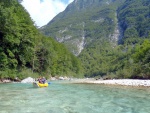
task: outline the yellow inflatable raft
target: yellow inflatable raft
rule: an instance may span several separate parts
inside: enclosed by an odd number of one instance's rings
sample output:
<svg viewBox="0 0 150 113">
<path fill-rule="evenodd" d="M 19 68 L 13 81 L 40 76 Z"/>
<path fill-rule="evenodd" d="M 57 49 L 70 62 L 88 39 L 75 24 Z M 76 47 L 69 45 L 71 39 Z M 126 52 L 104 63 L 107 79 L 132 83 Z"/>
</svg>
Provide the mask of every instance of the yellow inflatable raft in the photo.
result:
<svg viewBox="0 0 150 113">
<path fill-rule="evenodd" d="M 33 82 L 33 86 L 36 87 L 40 87 L 40 88 L 44 87 L 48 87 L 48 83 L 44 83 L 44 84 L 37 82 Z"/>
</svg>

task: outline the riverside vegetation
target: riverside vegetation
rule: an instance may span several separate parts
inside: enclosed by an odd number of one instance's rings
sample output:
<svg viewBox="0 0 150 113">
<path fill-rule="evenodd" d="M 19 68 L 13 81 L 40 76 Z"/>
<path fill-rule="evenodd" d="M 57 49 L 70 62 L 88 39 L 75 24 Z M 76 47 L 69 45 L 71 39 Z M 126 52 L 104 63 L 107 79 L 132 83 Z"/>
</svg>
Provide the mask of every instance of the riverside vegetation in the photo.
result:
<svg viewBox="0 0 150 113">
<path fill-rule="evenodd" d="M 19 4 L 17 0 L 1 0 L 0 3 L 0 79 L 7 78 L 14 80 L 16 78 L 22 79 L 28 77 L 28 76 L 35 77 L 39 76 L 40 75 L 48 77 L 51 75 L 55 76 L 56 75 L 67 75 L 76 76 L 80 75 L 81 69 L 81 65 L 79 60 L 72 54 L 66 48 L 63 44 L 57 42 L 53 39 L 49 37 L 46 37 L 39 33 L 38 29 L 34 26 L 34 23 L 25 9 Z"/>
<path fill-rule="evenodd" d="M 100 9 L 98 5 L 89 5 L 91 2 L 91 0 L 83 1 L 75 1 L 67 7 L 65 11 L 61 13 L 57 16 L 49 23 L 45 26 L 39 30 L 47 36 L 42 35 L 34 24 L 26 10 L 23 8 L 17 0 L 1 0 L 0 3 L 0 79 L 8 78 L 14 80 L 16 77 L 20 79 L 26 78 L 27 76 L 36 77 L 40 75 L 43 75 L 48 78 L 50 76 L 63 76 L 84 77 L 96 77 L 119 78 L 137 78 L 146 79 L 150 78 L 150 17 L 150 0 L 123 0 L 120 3 L 119 0 L 109 2 L 109 7 L 104 5 L 105 2 L 102 0 Z M 77 56 L 73 55 L 71 52 L 77 49 L 76 46 L 70 43 L 71 42 L 75 41 L 78 37 L 85 37 L 85 44 L 84 48 L 81 53 Z M 116 27 L 118 21 L 120 27 L 122 31 L 122 38 L 113 43 L 111 40 L 110 35 L 113 35 Z M 61 34 L 57 34 L 60 29 L 58 28 L 63 28 L 75 23 L 74 27 L 69 31 L 65 32 L 61 32 L 63 36 L 58 37 Z M 68 36 L 68 34 L 73 37 L 73 41 L 70 38 L 60 43 L 54 40 L 57 38 Z M 97 22 L 96 19 L 100 19 L 98 23 L 91 24 L 88 20 Z M 98 2 L 98 0 L 94 0 L 93 4 Z M 91 12 L 89 7 L 93 7 Z M 80 14 L 77 9 L 81 9 Z M 83 22 L 80 26 L 79 22 Z M 104 17 L 97 17 L 101 15 Z"/>
</svg>

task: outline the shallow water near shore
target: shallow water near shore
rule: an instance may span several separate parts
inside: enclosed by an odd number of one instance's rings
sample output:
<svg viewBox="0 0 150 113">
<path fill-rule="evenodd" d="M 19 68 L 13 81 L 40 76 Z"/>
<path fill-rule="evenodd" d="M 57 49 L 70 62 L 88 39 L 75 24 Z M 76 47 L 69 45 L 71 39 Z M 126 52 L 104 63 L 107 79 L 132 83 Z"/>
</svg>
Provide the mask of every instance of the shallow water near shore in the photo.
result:
<svg viewBox="0 0 150 113">
<path fill-rule="evenodd" d="M 0 113 L 149 113 L 150 111 L 150 88 L 141 88 L 133 87 L 115 86 L 101 85 L 93 84 L 71 84 L 63 82 L 59 82 L 57 81 L 55 82 L 51 82 L 51 84 L 46 88 L 33 88 L 32 84 L 11 83 L 5 84 L 0 84 Z"/>
</svg>

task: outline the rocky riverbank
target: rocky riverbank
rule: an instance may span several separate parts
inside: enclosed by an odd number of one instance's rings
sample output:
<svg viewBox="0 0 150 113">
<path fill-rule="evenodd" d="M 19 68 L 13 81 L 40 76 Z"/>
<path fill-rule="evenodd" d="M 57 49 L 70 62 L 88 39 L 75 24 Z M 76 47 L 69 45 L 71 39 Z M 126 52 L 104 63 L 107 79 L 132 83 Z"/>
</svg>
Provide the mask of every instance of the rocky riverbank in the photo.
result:
<svg viewBox="0 0 150 113">
<path fill-rule="evenodd" d="M 14 78 L 16 79 L 0 79 L 0 83 L 7 83 L 16 82 L 20 82 L 22 81 L 18 78 Z"/>
<path fill-rule="evenodd" d="M 69 81 L 69 83 L 85 83 L 94 84 L 98 84 L 113 85 L 128 86 L 135 86 L 139 87 L 143 86 L 146 87 L 150 87 L 150 80 L 146 80 L 134 79 L 117 79 L 109 80 L 105 80 L 97 79 L 99 80 L 92 78 L 86 78 L 82 79 L 72 78 L 63 77 L 55 78 L 57 77 L 52 77 L 48 80 L 53 81 L 58 80 L 62 80 Z M 27 78 L 21 81 L 19 79 L 18 81 L 16 80 L 15 82 L 27 83 L 31 83 L 35 81 L 35 79 L 30 77 Z M 0 83 L 7 83 L 12 82 L 12 81 L 8 79 L 4 79 L 2 80 L 1 78 Z"/>
<path fill-rule="evenodd" d="M 10 83 L 11 81 L 12 80 L 6 79 L 0 79 L 0 83 Z"/>
<path fill-rule="evenodd" d="M 137 86 L 138 87 L 142 86 L 146 87 L 150 87 L 150 80 L 146 80 L 132 79 L 120 79 L 106 80 L 97 80 L 93 79 L 89 78 L 91 79 L 77 79 L 72 81 L 72 83 L 84 83 L 99 84 L 114 85 L 130 86 Z"/>
</svg>

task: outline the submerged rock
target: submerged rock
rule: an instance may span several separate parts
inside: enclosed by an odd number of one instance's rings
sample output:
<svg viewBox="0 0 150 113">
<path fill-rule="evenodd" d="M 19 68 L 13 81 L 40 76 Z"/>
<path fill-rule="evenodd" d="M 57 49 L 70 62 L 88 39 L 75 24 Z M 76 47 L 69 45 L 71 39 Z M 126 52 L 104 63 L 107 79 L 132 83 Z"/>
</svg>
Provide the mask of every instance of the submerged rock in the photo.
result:
<svg viewBox="0 0 150 113">
<path fill-rule="evenodd" d="M 30 77 L 27 78 L 22 80 L 21 83 L 32 83 L 36 80 Z"/>
</svg>

